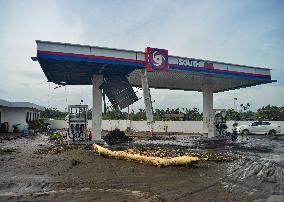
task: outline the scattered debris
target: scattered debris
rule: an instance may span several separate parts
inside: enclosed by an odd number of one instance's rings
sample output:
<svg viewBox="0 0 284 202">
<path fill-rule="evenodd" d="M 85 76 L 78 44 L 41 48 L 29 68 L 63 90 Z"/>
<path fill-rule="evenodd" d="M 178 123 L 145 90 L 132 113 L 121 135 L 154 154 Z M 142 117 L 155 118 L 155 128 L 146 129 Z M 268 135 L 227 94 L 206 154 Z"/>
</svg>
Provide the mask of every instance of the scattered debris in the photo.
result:
<svg viewBox="0 0 284 202">
<path fill-rule="evenodd" d="M 174 147 L 157 147 L 151 146 L 153 147 L 133 147 L 132 149 L 128 149 L 128 152 L 135 154 L 150 156 L 152 156 L 162 158 L 170 158 L 180 156 L 190 156 L 197 157 L 202 161 L 233 161 L 242 158 L 242 156 L 233 154 L 228 152 L 199 151 L 193 150 L 195 151 L 186 148 Z"/>
<path fill-rule="evenodd" d="M 196 156 L 200 158 L 202 160 L 211 161 L 222 162 L 235 161 L 235 160 L 243 158 L 243 157 L 239 155 L 235 155 L 227 152 L 198 152 L 196 153 L 191 153 L 192 156 Z"/>
<path fill-rule="evenodd" d="M 154 136 L 149 137 L 149 140 L 161 140 L 164 139 L 160 136 L 157 136 L 153 135 Z"/>
<path fill-rule="evenodd" d="M 238 144 L 236 145 L 234 145 L 233 148 L 235 149 L 242 150 L 251 151 L 258 152 L 262 152 L 267 153 L 272 151 L 272 148 L 270 146 L 262 145 L 247 146 Z"/>
<path fill-rule="evenodd" d="M 169 137 L 165 137 L 153 135 L 154 136 L 149 137 L 149 140 L 176 140 L 176 137 L 175 136 Z"/>
<path fill-rule="evenodd" d="M 65 150 L 67 149 L 62 146 L 49 146 L 51 147 L 46 147 L 40 148 L 33 153 L 38 154 L 56 154 L 61 153 L 65 151 L 67 151 Z"/>
<path fill-rule="evenodd" d="M 81 162 L 75 159 L 72 159 L 71 163 L 73 167 L 74 166 L 79 165 Z"/>
<path fill-rule="evenodd" d="M 15 140 L 21 137 L 20 135 L 6 135 L 8 136 L 4 136 L 0 137 L 0 142 L 4 141 L 8 141 Z"/>
<path fill-rule="evenodd" d="M 0 155 L 9 154 L 10 154 L 16 151 L 16 149 L 12 148 L 0 148 Z"/>
<path fill-rule="evenodd" d="M 171 137 L 166 137 L 165 140 L 176 140 L 176 137 L 174 136 L 169 136 Z"/>
<path fill-rule="evenodd" d="M 131 139 L 133 138 L 128 138 L 130 137 L 126 136 L 124 132 L 119 130 L 120 129 L 116 129 L 110 132 L 103 138 L 106 142 L 106 143 L 110 145 L 117 144 L 125 143 L 133 140 Z"/>
<path fill-rule="evenodd" d="M 200 148 L 215 149 L 219 147 L 221 147 L 227 145 L 228 142 L 227 139 L 220 139 L 216 138 L 218 139 L 204 139 L 200 140 L 199 145 Z"/>
<path fill-rule="evenodd" d="M 42 147 L 38 149 L 33 153 L 38 154 L 53 154 L 53 155 L 55 154 L 62 153 L 68 150 L 77 149 L 85 149 L 85 145 L 52 145 L 54 146 Z"/>
</svg>

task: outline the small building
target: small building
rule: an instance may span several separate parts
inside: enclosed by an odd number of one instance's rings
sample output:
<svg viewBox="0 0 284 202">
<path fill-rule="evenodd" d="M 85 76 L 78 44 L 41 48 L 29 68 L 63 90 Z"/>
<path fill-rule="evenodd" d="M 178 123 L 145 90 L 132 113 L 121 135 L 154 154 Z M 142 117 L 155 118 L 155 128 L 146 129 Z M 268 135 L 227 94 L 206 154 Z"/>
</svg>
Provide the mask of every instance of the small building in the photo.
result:
<svg viewBox="0 0 284 202">
<path fill-rule="evenodd" d="M 4 100 L 0 99 L 0 129 L 3 123 L 7 124 L 8 122 L 7 132 L 12 132 L 13 130 L 13 125 L 20 124 L 19 127 L 20 128 L 26 127 L 29 121 L 35 120 L 40 118 L 40 112 L 44 110 L 44 107 L 28 102 L 11 102 Z"/>
</svg>

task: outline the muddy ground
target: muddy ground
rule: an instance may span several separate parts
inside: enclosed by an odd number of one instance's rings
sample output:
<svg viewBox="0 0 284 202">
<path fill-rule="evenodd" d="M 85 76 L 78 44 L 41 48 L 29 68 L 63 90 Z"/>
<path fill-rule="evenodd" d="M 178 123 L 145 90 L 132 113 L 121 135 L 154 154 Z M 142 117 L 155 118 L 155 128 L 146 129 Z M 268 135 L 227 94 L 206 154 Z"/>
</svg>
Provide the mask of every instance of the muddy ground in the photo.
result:
<svg viewBox="0 0 284 202">
<path fill-rule="evenodd" d="M 224 161 L 212 158 L 208 160 L 202 160 L 198 164 L 185 166 L 160 168 L 121 160 L 108 159 L 95 154 L 90 147 L 80 146 L 59 146 L 53 147 L 54 142 L 50 141 L 47 136 L 42 134 L 35 137 L 27 137 L 6 139 L 0 141 L 0 201 L 254 201 L 265 201 L 271 194 L 279 194 L 283 191 L 284 137 L 253 136 L 248 140 L 242 140 L 234 144 L 212 144 L 205 141 L 200 136 L 179 136 L 167 138 L 147 140 L 135 138 L 134 142 L 127 144 L 112 146 L 113 149 L 120 149 L 133 148 L 143 150 L 161 150 L 165 152 L 180 154 L 188 153 L 213 156 L 223 155 L 238 157 L 228 161 Z M 54 149 L 45 149 L 50 147 Z"/>
</svg>

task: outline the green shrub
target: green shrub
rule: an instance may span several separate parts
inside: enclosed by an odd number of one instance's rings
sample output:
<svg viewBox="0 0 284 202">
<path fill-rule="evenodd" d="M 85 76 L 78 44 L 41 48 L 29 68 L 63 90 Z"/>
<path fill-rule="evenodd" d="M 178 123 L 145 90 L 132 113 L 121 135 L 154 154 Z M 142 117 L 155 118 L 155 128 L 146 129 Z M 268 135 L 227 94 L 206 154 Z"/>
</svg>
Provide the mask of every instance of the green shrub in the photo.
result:
<svg viewBox="0 0 284 202">
<path fill-rule="evenodd" d="M 55 133 L 51 135 L 51 139 L 55 140 L 59 140 L 63 139 L 63 135 L 59 133 Z"/>
<path fill-rule="evenodd" d="M 42 128 L 44 124 L 43 120 L 41 119 L 37 120 L 33 120 L 28 122 L 29 129 L 33 129 L 34 130 L 38 129 L 42 129 Z"/>
</svg>

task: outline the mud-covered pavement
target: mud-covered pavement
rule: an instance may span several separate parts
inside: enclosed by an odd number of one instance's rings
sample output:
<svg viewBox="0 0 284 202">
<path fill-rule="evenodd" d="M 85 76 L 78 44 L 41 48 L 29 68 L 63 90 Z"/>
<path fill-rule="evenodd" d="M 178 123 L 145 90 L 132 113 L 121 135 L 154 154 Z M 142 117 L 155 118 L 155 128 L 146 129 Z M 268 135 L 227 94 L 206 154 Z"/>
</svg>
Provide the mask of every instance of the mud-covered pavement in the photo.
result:
<svg viewBox="0 0 284 202">
<path fill-rule="evenodd" d="M 197 164 L 180 167 L 169 167 L 161 168 L 125 161 L 105 158 L 95 154 L 89 147 L 77 146 L 64 147 L 57 152 L 39 152 L 52 145 L 47 136 L 40 135 L 34 138 L 20 138 L 9 140 L 3 140 L 0 144 L 0 201 L 112 201 L 227 201 L 256 200 L 267 199 L 270 195 L 280 193 L 284 186 L 281 182 L 283 174 L 283 165 L 284 137 L 253 136 L 247 141 L 241 141 L 237 144 L 223 145 L 211 145 L 203 141 L 199 137 L 183 136 L 159 140 L 137 140 L 129 144 L 117 146 L 117 149 L 135 148 L 147 151 L 156 149 L 175 154 L 188 153 L 211 156 L 222 154 L 240 157 L 229 161 L 222 161 L 214 159 L 202 160 Z"/>
</svg>

